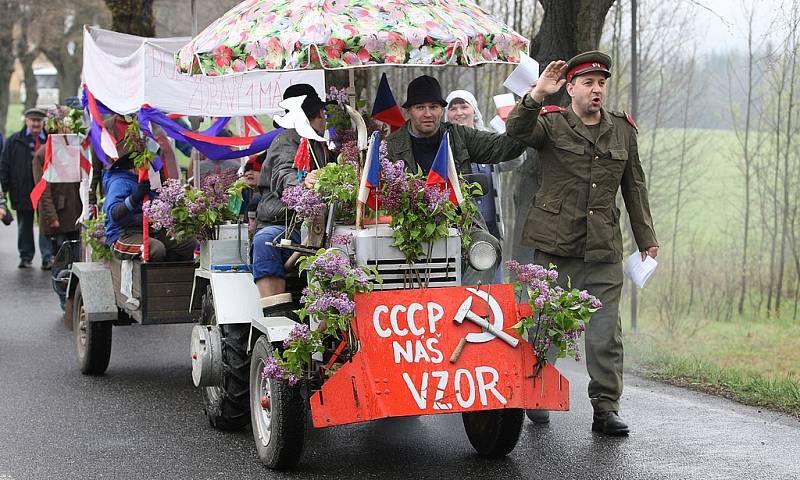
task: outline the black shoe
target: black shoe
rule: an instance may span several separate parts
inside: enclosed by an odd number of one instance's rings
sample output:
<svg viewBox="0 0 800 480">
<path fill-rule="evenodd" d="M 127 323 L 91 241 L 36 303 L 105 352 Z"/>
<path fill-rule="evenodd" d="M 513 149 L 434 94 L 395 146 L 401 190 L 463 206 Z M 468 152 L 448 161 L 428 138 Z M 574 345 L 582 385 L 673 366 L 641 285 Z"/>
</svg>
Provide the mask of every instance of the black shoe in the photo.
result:
<svg viewBox="0 0 800 480">
<path fill-rule="evenodd" d="M 53 261 L 51 259 L 50 261 L 44 262 L 41 265 L 41 270 L 51 270 L 53 265 Z"/>
<path fill-rule="evenodd" d="M 21 260 L 18 266 L 18 268 L 23 269 L 32 267 L 32 262 L 28 260 Z"/>
<path fill-rule="evenodd" d="M 594 414 L 592 426 L 592 431 L 598 432 L 612 436 L 627 436 L 629 433 L 629 429 L 622 419 L 618 416 L 617 412 L 601 412 Z"/>
<path fill-rule="evenodd" d="M 533 423 L 542 425 L 550 423 L 549 410 L 528 409 L 530 410 L 526 410 L 526 415 Z"/>
</svg>

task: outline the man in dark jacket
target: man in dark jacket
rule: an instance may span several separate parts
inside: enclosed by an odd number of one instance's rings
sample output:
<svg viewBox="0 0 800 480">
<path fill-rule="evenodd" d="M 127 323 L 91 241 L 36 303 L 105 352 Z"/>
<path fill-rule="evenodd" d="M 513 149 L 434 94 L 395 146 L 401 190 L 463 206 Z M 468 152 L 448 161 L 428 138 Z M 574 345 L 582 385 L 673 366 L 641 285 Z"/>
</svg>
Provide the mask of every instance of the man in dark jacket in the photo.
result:
<svg viewBox="0 0 800 480">
<path fill-rule="evenodd" d="M 472 164 L 495 164 L 516 159 L 526 150 L 525 145 L 507 136 L 442 121 L 444 110 L 447 103 L 442 96 L 439 82 L 433 77 L 423 75 L 411 81 L 407 89 L 407 99 L 403 106 L 409 119 L 403 127 L 387 138 L 388 158 L 393 161 L 403 160 L 408 171 L 428 174 L 445 132 L 450 131 L 450 143 L 456 169 L 461 174 L 472 174 Z M 462 277 L 462 284 L 473 284 L 478 282 L 491 283 L 494 278 L 494 268 L 480 273 L 465 264 Z M 474 220 L 483 230 L 487 230 L 482 217 L 478 216 Z M 499 252 L 500 246 L 499 240 L 495 239 L 495 245 Z"/>
<path fill-rule="evenodd" d="M 25 111 L 25 126 L 22 130 L 11 135 L 5 145 L 0 158 L 0 181 L 3 191 L 9 194 L 11 205 L 17 212 L 18 228 L 18 249 L 20 257 L 19 268 L 27 268 L 31 266 L 35 251 L 33 227 L 34 211 L 30 198 L 30 194 L 35 185 L 32 171 L 32 161 L 34 153 L 45 144 L 46 136 L 43 127 L 46 114 L 43 110 L 32 108 Z M 42 256 L 42 268 L 46 269 L 50 267 L 52 260 L 52 253 L 49 239 L 40 235 L 39 243 Z"/>
<path fill-rule="evenodd" d="M 287 235 L 285 226 L 287 215 L 292 215 L 282 200 L 283 189 L 301 184 L 312 189 L 316 179 L 316 171 L 328 162 L 330 156 L 324 144 L 314 140 L 309 140 L 311 169 L 304 178 L 294 166 L 294 160 L 303 139 L 296 129 L 287 129 L 275 138 L 269 149 L 260 174 L 258 186 L 261 194 L 256 213 L 257 231 L 253 240 L 253 274 L 264 308 L 276 307 L 292 300 L 286 292 L 284 264 L 292 252 L 286 249 L 278 249 L 266 243 L 280 242 L 280 238 L 289 238 L 295 243 L 300 243 L 300 233 L 295 230 Z M 312 86 L 307 84 L 295 84 L 285 90 L 284 99 L 305 95 L 302 105 L 302 109 L 312 127 L 319 135 L 323 134 L 326 126 L 325 113 L 326 102 L 322 101 Z"/>
</svg>

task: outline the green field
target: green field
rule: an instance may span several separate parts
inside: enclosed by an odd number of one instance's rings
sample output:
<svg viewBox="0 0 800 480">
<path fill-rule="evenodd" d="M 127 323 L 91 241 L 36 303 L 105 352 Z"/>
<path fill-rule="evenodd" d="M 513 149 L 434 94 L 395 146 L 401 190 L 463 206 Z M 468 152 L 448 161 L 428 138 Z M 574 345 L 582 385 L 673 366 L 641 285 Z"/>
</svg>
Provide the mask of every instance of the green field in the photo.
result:
<svg viewBox="0 0 800 480">
<path fill-rule="evenodd" d="M 20 130 L 24 124 L 24 121 L 22 116 L 23 108 L 22 104 L 10 104 L 8 110 L 6 121 L 6 125 L 5 129 L 6 133 L 6 137 L 10 135 L 15 132 Z"/>
<path fill-rule="evenodd" d="M 674 383 L 723 395 L 747 403 L 774 408 L 800 417 L 800 323 L 793 321 L 793 301 L 786 301 L 780 318 L 767 318 L 766 313 L 747 310 L 742 317 L 735 313 L 727 320 L 716 320 L 717 309 L 702 308 L 723 296 L 721 289 L 740 273 L 738 248 L 743 225 L 744 183 L 739 164 L 740 154 L 733 131 L 695 130 L 690 134 L 697 142 L 686 162 L 686 173 L 690 186 L 684 193 L 686 203 L 680 215 L 677 245 L 672 245 L 673 207 L 666 204 L 675 198 L 677 179 L 671 169 L 672 178 L 656 183 L 662 191 L 651 191 L 651 207 L 660 244 L 659 269 L 645 289 L 640 291 L 640 309 L 637 332 L 631 333 L 628 299 L 623 300 L 621 311 L 626 338 L 627 366 L 637 372 Z M 659 307 L 669 280 L 671 256 L 675 252 L 676 290 L 685 297 L 690 281 L 706 284 L 695 290 L 695 306 L 690 313 L 680 316 L 678 327 L 670 332 L 659 313 Z M 751 252 L 761 248 L 759 223 L 754 219 L 751 241 Z M 680 131 L 658 132 L 662 142 L 680 142 Z M 757 198 L 751 198 L 754 214 L 758 209 Z M 673 168 L 660 160 L 662 168 Z"/>
</svg>

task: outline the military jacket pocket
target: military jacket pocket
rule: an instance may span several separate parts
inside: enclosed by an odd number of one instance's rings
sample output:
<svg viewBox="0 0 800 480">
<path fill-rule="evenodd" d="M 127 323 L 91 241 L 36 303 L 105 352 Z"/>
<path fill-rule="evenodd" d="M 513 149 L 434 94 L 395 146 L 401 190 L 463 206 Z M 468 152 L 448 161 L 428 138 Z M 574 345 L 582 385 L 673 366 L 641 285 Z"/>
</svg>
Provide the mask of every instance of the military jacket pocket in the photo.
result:
<svg viewBox="0 0 800 480">
<path fill-rule="evenodd" d="M 622 149 L 611 149 L 609 152 L 610 156 L 613 160 L 626 161 L 628 158 L 628 153 L 626 150 Z"/>
<path fill-rule="evenodd" d="M 559 139 L 555 142 L 554 147 L 559 150 L 565 151 L 577 155 L 583 155 L 585 151 L 585 147 L 582 145 L 571 142 L 571 141 Z"/>
<path fill-rule="evenodd" d="M 539 245 L 555 245 L 557 236 L 559 214 L 561 209 L 562 203 L 562 199 L 544 199 L 535 197 L 533 207 L 529 210 L 524 229 L 524 236 L 528 243 Z"/>
</svg>

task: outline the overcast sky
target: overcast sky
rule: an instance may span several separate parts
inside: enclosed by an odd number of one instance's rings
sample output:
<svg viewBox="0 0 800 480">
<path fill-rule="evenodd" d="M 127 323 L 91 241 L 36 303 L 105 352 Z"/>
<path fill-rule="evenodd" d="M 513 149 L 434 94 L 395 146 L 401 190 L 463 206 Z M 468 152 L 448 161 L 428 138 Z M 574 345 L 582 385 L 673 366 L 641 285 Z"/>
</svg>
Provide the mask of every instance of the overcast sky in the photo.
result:
<svg viewBox="0 0 800 480">
<path fill-rule="evenodd" d="M 787 9 L 792 4 L 792 0 L 678 0 L 684 4 L 693 4 L 701 5 L 706 8 L 695 7 L 698 11 L 697 20 L 698 28 L 703 28 L 706 50 L 746 49 L 746 32 L 747 24 L 745 15 L 743 11 L 743 4 L 747 9 L 756 8 L 754 27 L 757 36 L 769 36 L 771 30 L 771 24 L 780 12 L 782 7 Z"/>
</svg>

